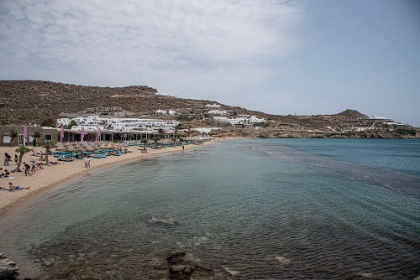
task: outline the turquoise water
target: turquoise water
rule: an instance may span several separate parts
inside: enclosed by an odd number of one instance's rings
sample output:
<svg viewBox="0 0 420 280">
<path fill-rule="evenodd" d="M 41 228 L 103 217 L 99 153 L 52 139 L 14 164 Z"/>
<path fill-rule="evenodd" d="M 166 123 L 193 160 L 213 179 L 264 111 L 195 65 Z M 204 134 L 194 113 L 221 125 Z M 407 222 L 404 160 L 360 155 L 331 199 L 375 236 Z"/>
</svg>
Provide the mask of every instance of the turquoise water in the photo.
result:
<svg viewBox="0 0 420 280">
<path fill-rule="evenodd" d="M 200 149 L 195 153 L 190 151 L 131 163 L 101 171 L 65 185 L 27 205 L 0 222 L 1 243 L 0 250 L 22 262 L 27 267 L 40 267 L 40 273 L 53 279 L 64 278 L 70 272 L 80 278 L 87 275 L 97 279 L 163 279 L 167 270 L 166 257 L 170 251 L 184 251 L 192 258 L 212 267 L 215 279 L 412 279 L 420 274 L 420 141 L 408 140 L 273 139 L 229 141 Z"/>
</svg>

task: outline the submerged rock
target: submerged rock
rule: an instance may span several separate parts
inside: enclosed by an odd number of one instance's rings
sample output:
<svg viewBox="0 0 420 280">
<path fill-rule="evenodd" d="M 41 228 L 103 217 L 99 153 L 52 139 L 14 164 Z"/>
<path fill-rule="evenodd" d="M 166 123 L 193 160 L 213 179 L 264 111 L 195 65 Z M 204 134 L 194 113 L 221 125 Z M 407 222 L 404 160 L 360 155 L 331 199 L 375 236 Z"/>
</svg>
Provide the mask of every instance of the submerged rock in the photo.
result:
<svg viewBox="0 0 420 280">
<path fill-rule="evenodd" d="M 169 216 L 162 216 L 156 215 L 158 216 L 153 216 L 146 221 L 150 224 L 170 225 L 176 225 L 180 223 L 173 217 Z"/>
<path fill-rule="evenodd" d="M 14 280 L 19 274 L 19 272 L 16 272 L 20 269 L 16 266 L 16 263 L 6 258 L 6 256 L 2 253 L 0 253 L 0 280 Z"/>
<path fill-rule="evenodd" d="M 169 275 L 169 279 L 176 280 L 199 279 L 204 280 L 208 280 L 213 279 L 214 274 L 213 269 L 209 266 L 202 264 L 195 260 L 187 259 L 185 252 L 175 251 L 176 252 L 171 252 L 167 258 L 167 260 L 169 267 L 168 271 Z"/>
</svg>

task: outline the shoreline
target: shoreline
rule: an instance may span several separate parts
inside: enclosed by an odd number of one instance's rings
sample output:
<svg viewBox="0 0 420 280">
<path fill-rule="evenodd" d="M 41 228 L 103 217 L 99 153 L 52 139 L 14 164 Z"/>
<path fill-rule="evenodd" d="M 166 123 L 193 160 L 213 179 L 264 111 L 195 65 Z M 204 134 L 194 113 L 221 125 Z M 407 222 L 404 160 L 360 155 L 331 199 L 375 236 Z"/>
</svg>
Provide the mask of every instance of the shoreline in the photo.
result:
<svg viewBox="0 0 420 280">
<path fill-rule="evenodd" d="M 5 218 L 9 214 L 14 212 L 19 206 L 44 193 L 60 186 L 66 183 L 106 168 L 124 164 L 138 160 L 179 152 L 183 152 L 182 146 L 154 149 L 148 148 L 146 153 L 141 153 L 138 146 L 131 146 L 126 148 L 132 152 L 118 156 L 109 156 L 103 159 L 91 158 L 91 168 L 85 168 L 83 160 L 74 160 L 71 162 L 61 162 L 57 165 L 44 166 L 44 170 L 37 170 L 33 176 L 25 176 L 24 172 L 20 172 L 10 173 L 13 179 L 5 178 L 0 178 L 0 187 L 5 188 L 10 180 L 14 185 L 27 186 L 31 186 L 30 190 L 20 190 L 13 192 L 5 190 L 0 190 L 0 220 Z M 9 171 L 14 170 L 17 166 L 13 159 L 17 146 L 7 147 L 2 145 L 0 152 L 3 157 L 6 152 L 13 157 L 10 166 L 4 166 L 2 161 L 0 173 L 3 173 L 6 168 Z M 198 145 L 193 144 L 185 145 L 185 150 L 190 152 L 201 148 L 205 146 L 213 145 L 220 141 L 227 139 L 213 139 Z M 29 152 L 23 156 L 21 168 L 22 169 L 23 162 L 27 162 L 38 159 Z M 44 149 L 41 147 L 28 147 L 33 148 L 34 152 Z M 51 154 L 48 160 L 57 160 Z"/>
</svg>

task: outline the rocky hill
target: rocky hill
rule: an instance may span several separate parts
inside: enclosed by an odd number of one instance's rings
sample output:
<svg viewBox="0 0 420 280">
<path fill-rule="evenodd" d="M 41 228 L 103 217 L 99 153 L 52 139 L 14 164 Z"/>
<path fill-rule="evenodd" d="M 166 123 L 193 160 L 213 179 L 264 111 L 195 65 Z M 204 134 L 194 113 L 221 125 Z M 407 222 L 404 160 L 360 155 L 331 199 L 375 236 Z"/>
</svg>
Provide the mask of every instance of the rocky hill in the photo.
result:
<svg viewBox="0 0 420 280">
<path fill-rule="evenodd" d="M 237 113 L 255 113 L 236 107 L 226 106 L 215 101 L 186 99 L 163 95 L 156 94 L 157 90 L 147 86 L 132 86 L 117 88 L 84 86 L 42 81 L 0 81 L 0 119 L 3 123 L 18 124 L 38 123 L 47 118 L 57 119 L 64 113 L 82 113 L 85 109 L 93 107 L 120 107 L 127 111 L 132 112 L 132 116 L 153 115 L 156 110 L 181 110 L 188 114 L 192 114 L 200 112 L 204 109 L 206 104 L 214 103 L 222 105 L 222 109 L 227 110 L 233 110 Z M 263 113 L 255 112 L 260 115 Z"/>
<path fill-rule="evenodd" d="M 273 115 L 222 104 L 216 101 L 187 99 L 159 94 L 156 89 L 146 86 L 130 86 L 117 88 L 76 85 L 44 81 L 4 81 L 0 82 L 0 123 L 17 125 L 28 124 L 38 124 L 47 119 L 55 119 L 71 115 L 81 115 L 86 109 L 94 107 L 120 107 L 132 117 L 156 118 L 156 110 L 173 110 L 187 117 L 180 120 L 192 127 L 207 126 L 214 126 L 212 119 L 208 114 L 207 104 L 219 104 L 221 110 L 227 110 L 234 117 L 242 114 L 247 115 L 253 115 L 268 120 L 264 128 L 272 129 L 268 136 L 276 135 L 276 129 L 288 130 L 287 134 L 282 134 L 283 136 L 299 134 L 305 131 L 311 135 L 312 131 L 322 131 L 326 132 L 343 131 L 353 126 L 366 116 L 355 110 L 349 110 L 333 115 L 301 116 L 286 115 L 288 116 Z M 290 134 L 292 130 L 296 130 L 294 134 Z M 229 126 L 217 124 L 221 126 Z"/>
</svg>

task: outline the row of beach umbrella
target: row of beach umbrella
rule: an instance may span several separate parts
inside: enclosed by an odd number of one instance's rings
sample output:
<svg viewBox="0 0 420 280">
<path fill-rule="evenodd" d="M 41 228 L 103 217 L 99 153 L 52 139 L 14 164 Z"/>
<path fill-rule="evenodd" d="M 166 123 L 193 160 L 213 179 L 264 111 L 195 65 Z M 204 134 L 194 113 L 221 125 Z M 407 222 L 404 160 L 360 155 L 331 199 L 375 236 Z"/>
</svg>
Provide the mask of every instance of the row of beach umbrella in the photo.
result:
<svg viewBox="0 0 420 280">
<path fill-rule="evenodd" d="M 69 142 L 65 143 L 58 143 L 55 149 L 58 151 L 68 151 L 72 152 L 79 151 L 85 152 L 83 151 L 94 151 L 104 149 L 116 149 L 121 147 L 125 145 L 121 144 L 118 144 L 111 142 Z"/>
</svg>

